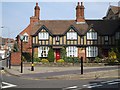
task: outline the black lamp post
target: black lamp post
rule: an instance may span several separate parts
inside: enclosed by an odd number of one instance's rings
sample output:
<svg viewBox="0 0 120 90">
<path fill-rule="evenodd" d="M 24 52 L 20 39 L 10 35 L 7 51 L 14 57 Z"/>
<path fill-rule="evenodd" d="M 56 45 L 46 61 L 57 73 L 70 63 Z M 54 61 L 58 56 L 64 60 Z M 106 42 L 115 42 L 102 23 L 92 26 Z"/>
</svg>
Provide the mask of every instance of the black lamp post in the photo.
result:
<svg viewBox="0 0 120 90">
<path fill-rule="evenodd" d="M 33 37 L 32 40 L 32 60 L 31 71 L 34 71 L 34 52 L 33 41 Z"/>
<path fill-rule="evenodd" d="M 23 73 L 23 65 L 22 54 L 23 50 L 22 52 L 23 47 L 23 43 L 24 37 L 23 35 L 19 35 L 21 42 L 21 73 Z"/>
<path fill-rule="evenodd" d="M 9 69 L 11 69 L 11 48 L 9 47 L 8 46 L 9 50 Z"/>
</svg>

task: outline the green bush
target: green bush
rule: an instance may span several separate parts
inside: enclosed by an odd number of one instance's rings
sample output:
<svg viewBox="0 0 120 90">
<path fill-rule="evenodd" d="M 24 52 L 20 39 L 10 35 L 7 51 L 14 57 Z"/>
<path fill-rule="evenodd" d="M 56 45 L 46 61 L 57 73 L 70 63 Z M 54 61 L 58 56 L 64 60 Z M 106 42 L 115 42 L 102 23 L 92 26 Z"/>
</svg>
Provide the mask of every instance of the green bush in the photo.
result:
<svg viewBox="0 0 120 90">
<path fill-rule="evenodd" d="M 41 61 L 39 57 L 38 58 L 34 58 L 34 62 L 40 62 Z"/>
<path fill-rule="evenodd" d="M 102 63 L 102 59 L 98 57 L 96 57 L 94 61 L 96 63 Z"/>
<path fill-rule="evenodd" d="M 58 61 L 57 59 L 57 63 L 64 63 L 64 60 L 63 59 L 59 59 Z"/>
<path fill-rule="evenodd" d="M 48 58 L 46 58 L 50 61 L 48 62 L 54 62 L 54 52 L 52 48 L 50 48 L 48 52 Z"/>
<path fill-rule="evenodd" d="M 64 48 L 63 47 L 60 51 L 60 58 L 65 60 L 66 58 L 66 49 Z"/>
<path fill-rule="evenodd" d="M 65 62 L 70 63 L 80 63 L 80 61 L 78 57 L 66 57 Z"/>
<path fill-rule="evenodd" d="M 32 58 L 30 54 L 31 53 L 25 52 L 22 53 L 23 56 L 25 61 L 30 62 Z"/>
<path fill-rule="evenodd" d="M 41 61 L 44 65 L 44 63 L 48 63 L 50 62 L 46 59 L 42 59 Z"/>
</svg>

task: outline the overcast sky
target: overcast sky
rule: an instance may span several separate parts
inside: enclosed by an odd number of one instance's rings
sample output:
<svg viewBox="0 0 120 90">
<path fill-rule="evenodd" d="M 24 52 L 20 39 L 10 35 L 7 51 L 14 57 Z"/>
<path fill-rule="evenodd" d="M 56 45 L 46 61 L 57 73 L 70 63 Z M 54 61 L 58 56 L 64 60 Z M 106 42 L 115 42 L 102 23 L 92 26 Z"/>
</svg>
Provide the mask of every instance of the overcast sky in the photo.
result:
<svg viewBox="0 0 120 90">
<path fill-rule="evenodd" d="M 30 17 L 34 15 L 34 12 L 35 2 L 3 2 L 1 3 L 0 4 L 0 12 L 2 12 L 2 14 L 0 14 L 0 21 L 1 20 L 0 25 L 1 25 L 0 27 L 4 26 L 4 28 L 1 28 L 0 32 L 0 34 L 2 29 L 2 36 L 5 37 L 9 37 L 14 38 L 25 28 L 26 28 L 30 21 Z M 75 2 L 39 2 L 40 10 L 40 19 L 43 20 L 75 20 L 76 12 L 75 8 L 76 8 L 77 3 Z M 112 5 L 116 6 L 119 4 L 116 2 L 110 2 L 112 3 L 106 2 L 84 2 L 85 10 L 85 18 L 88 19 L 101 19 L 105 16 L 108 9 L 109 5 Z M 1 19 L 2 18 L 2 21 Z"/>
</svg>

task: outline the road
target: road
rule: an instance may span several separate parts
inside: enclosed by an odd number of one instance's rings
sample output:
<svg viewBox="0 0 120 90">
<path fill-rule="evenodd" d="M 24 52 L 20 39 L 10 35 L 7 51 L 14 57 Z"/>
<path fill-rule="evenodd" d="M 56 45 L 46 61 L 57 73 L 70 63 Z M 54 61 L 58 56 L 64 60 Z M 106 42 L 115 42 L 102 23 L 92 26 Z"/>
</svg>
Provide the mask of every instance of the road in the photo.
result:
<svg viewBox="0 0 120 90">
<path fill-rule="evenodd" d="M 113 78 L 102 79 L 90 80 L 91 79 L 87 80 L 51 80 L 49 79 L 45 80 L 47 79 L 36 80 L 32 79 L 28 78 L 30 79 L 15 76 L 11 76 L 11 75 L 5 73 L 5 74 L 2 75 L 2 84 L 3 84 L 2 88 L 41 88 L 43 89 L 38 89 L 40 90 L 44 90 L 43 88 L 60 88 L 60 89 L 61 90 L 82 90 L 84 88 L 90 88 L 90 90 L 94 90 L 98 88 L 113 88 L 115 89 L 113 90 L 117 90 L 114 88 L 119 88 L 118 87 L 118 83 L 120 86 L 120 79 L 115 78 L 111 79 Z M 59 90 L 59 89 L 54 89 L 57 90 Z M 50 89 L 46 89 L 48 90 Z M 55 90 L 53 89 L 51 89 L 53 90 Z"/>
</svg>

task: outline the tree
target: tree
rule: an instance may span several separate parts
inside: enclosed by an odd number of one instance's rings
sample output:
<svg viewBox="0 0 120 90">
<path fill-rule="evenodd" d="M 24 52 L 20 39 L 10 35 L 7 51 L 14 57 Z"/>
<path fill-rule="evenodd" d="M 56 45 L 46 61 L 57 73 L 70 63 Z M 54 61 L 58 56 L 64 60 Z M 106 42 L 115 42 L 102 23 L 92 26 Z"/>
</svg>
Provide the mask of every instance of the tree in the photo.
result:
<svg viewBox="0 0 120 90">
<path fill-rule="evenodd" d="M 14 43 L 13 52 L 18 52 L 19 51 L 18 44 L 16 42 Z"/>
<path fill-rule="evenodd" d="M 64 48 L 63 47 L 60 51 L 60 55 L 61 59 L 64 59 L 65 61 L 66 57 L 66 49 Z"/>
<path fill-rule="evenodd" d="M 49 62 L 54 62 L 54 51 L 51 47 L 48 52 L 48 58 Z"/>
</svg>

